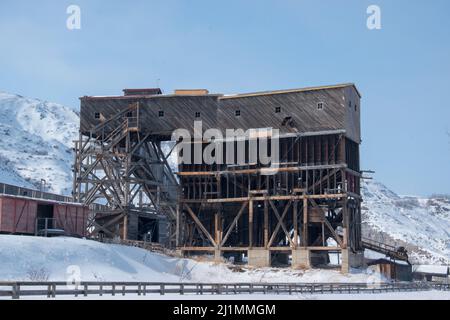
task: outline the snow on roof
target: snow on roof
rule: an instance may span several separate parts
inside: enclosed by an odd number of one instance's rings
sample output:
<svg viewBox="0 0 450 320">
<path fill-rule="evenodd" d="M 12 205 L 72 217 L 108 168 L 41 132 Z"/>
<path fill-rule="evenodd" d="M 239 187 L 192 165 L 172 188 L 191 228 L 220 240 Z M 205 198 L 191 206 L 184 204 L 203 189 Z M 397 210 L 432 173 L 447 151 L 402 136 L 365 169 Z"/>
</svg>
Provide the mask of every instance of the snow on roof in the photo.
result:
<svg viewBox="0 0 450 320">
<path fill-rule="evenodd" d="M 448 271 L 449 267 L 448 266 L 436 265 L 416 265 L 414 266 L 413 267 L 413 272 L 418 273 L 429 274 L 444 275 L 448 275 Z"/>
</svg>

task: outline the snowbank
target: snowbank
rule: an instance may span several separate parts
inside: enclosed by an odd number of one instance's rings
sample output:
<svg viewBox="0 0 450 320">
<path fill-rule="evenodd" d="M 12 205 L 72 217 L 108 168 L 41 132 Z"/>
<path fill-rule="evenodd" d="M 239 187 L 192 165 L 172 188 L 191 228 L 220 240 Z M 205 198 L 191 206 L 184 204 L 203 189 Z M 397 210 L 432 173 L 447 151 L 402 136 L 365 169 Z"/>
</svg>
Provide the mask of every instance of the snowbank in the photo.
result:
<svg viewBox="0 0 450 320">
<path fill-rule="evenodd" d="M 200 262 L 189 259 L 180 259 L 149 252 L 139 248 L 99 243 L 94 241 L 70 238 L 50 238 L 0 235 L 0 281 L 17 280 L 27 281 L 38 280 L 67 281 L 76 266 L 80 270 L 81 281 L 135 281 L 158 282 L 178 282 L 182 281 L 197 282 L 372 282 L 380 281 L 379 275 L 358 271 L 348 275 L 342 275 L 339 271 L 331 270 L 314 270 L 304 271 L 288 269 L 266 268 L 260 269 L 236 268 L 223 264 L 218 265 L 208 262 Z"/>
</svg>

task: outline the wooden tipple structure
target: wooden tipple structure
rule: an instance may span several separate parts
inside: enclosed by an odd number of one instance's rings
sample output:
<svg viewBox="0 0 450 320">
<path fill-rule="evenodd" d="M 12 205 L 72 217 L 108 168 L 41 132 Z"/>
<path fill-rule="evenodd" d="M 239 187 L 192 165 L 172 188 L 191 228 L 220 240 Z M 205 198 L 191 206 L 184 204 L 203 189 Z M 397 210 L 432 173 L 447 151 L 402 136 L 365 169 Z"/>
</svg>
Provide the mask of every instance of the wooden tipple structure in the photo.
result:
<svg viewBox="0 0 450 320">
<path fill-rule="evenodd" d="M 109 204 L 110 212 L 97 212 L 92 219 L 94 230 L 127 237 L 139 235 L 139 217 L 145 218 L 152 214 L 166 216 L 172 225 L 168 232 L 180 253 L 213 253 L 216 260 L 233 256 L 236 261 L 245 256 L 251 266 L 269 266 L 274 263 L 289 264 L 300 269 L 328 263 L 328 253 L 339 254 L 343 271 L 362 265 L 360 171 L 359 163 L 360 127 L 360 94 L 353 83 L 329 86 L 233 95 L 210 94 L 207 90 L 177 90 L 174 94 L 164 95 L 157 89 L 125 90 L 125 95 L 118 97 L 81 97 L 81 120 L 80 139 L 76 147 L 74 193 L 81 202 L 93 203 L 97 198 Z M 177 153 L 180 159 L 177 172 L 170 167 L 161 146 L 161 142 L 173 140 L 173 132 L 180 129 L 193 138 L 179 139 Z M 230 139 L 225 132 L 239 129 L 247 133 Z M 263 161 L 261 149 L 266 152 L 270 161 Z M 214 157 L 213 163 L 203 156 L 208 153 Z M 217 131 L 224 135 L 219 138 Z"/>
</svg>

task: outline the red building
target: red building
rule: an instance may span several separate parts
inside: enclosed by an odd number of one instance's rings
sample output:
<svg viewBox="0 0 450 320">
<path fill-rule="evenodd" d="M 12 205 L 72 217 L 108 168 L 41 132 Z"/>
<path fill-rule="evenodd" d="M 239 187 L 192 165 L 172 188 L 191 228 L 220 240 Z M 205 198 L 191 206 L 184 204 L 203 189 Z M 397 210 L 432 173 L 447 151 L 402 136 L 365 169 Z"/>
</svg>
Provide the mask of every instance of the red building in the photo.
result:
<svg viewBox="0 0 450 320">
<path fill-rule="evenodd" d="M 21 234 L 36 235 L 48 231 L 58 231 L 70 236 L 86 236 L 87 219 L 89 211 L 88 207 L 78 203 L 70 202 L 70 198 L 49 194 L 27 189 L 14 187 L 14 195 L 0 192 L 0 233 L 5 234 Z"/>
</svg>

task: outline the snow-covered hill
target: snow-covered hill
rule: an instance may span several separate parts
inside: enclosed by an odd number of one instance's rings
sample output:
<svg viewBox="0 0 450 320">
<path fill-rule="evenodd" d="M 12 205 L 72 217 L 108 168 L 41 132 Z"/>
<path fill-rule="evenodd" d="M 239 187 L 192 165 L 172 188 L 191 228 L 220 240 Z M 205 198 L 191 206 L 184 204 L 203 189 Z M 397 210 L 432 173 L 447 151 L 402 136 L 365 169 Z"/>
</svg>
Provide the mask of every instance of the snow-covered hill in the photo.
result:
<svg viewBox="0 0 450 320">
<path fill-rule="evenodd" d="M 448 264 L 450 260 L 450 196 L 438 196 L 427 198 L 423 198 L 411 196 L 400 196 L 395 193 L 379 182 L 365 181 L 362 192 L 364 197 L 363 210 L 363 234 L 373 239 L 390 242 L 395 242 L 400 245 L 405 245 L 410 253 L 411 260 L 416 263 L 441 263 Z"/>
<path fill-rule="evenodd" d="M 70 108 L 57 104 L 0 92 L 0 182 L 26 187 L 39 188 L 42 179 L 46 179 L 47 191 L 66 194 L 70 194 L 72 175 L 71 168 L 73 157 L 71 149 L 73 145 L 72 141 L 76 139 L 79 125 L 79 116 Z"/>
<path fill-rule="evenodd" d="M 72 142 L 77 136 L 79 117 L 73 109 L 57 104 L 0 92 L 0 182 L 29 187 L 39 188 L 41 178 L 47 181 L 48 190 L 57 193 L 70 194 L 72 182 L 71 166 L 73 161 Z M 447 263 L 450 258 L 450 197 L 440 197 L 422 198 L 409 196 L 401 197 L 380 183 L 369 181 L 363 184 L 363 233 L 373 238 L 399 243 L 407 246 L 415 262 L 426 263 Z"/>
</svg>

